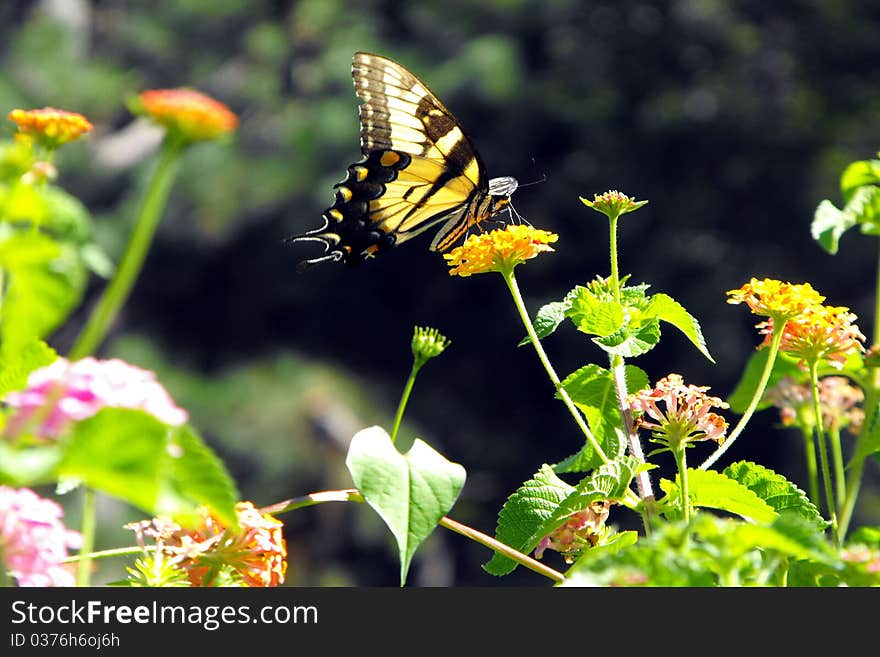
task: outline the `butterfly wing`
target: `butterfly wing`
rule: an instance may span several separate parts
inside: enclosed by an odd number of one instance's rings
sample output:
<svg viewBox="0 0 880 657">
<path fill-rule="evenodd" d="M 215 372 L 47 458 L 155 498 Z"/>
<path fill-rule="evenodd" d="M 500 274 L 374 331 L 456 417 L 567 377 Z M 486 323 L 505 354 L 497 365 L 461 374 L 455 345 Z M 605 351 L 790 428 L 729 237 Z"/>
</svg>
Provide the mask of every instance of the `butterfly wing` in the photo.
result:
<svg viewBox="0 0 880 657">
<path fill-rule="evenodd" d="M 349 166 L 346 178 L 336 185 L 336 201 L 324 214 L 325 226 L 292 240 L 318 240 L 327 246 L 327 255 L 303 263 L 307 265 L 327 260 L 339 260 L 356 263 L 405 241 L 445 219 L 453 226 L 472 204 L 488 194 L 488 183 L 479 157 L 455 118 L 425 84 L 396 62 L 374 54 L 359 52 L 354 55 L 352 70 L 356 94 L 364 101 L 359 110 L 362 160 Z"/>
</svg>

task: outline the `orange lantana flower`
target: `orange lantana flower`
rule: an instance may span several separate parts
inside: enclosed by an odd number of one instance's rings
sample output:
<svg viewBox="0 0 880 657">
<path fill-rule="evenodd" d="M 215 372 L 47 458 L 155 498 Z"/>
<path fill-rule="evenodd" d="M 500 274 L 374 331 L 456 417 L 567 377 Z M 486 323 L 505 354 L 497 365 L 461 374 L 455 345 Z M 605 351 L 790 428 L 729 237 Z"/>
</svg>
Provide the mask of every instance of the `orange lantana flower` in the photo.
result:
<svg viewBox="0 0 880 657">
<path fill-rule="evenodd" d="M 198 508 L 200 519 L 195 528 L 183 528 L 166 517 L 162 516 L 127 526 L 136 531 L 142 543 L 144 535 L 155 540 L 157 550 L 166 561 L 186 573 L 192 586 L 216 586 L 220 573 L 231 573 L 235 580 L 246 586 L 257 587 L 277 586 L 285 581 L 287 551 L 282 532 L 283 524 L 272 516 L 261 512 L 250 502 L 239 502 L 236 507 L 239 530 L 231 531 L 205 507 Z"/>
<path fill-rule="evenodd" d="M 226 105 L 196 90 L 187 88 L 146 90 L 131 102 L 132 111 L 150 118 L 185 140 L 190 142 L 214 139 L 235 130 L 238 125 L 238 118 Z"/>
<path fill-rule="evenodd" d="M 20 134 L 41 144 L 47 148 L 52 149 L 77 139 L 93 129 L 93 125 L 81 114 L 48 107 L 28 110 L 14 109 L 8 113 L 8 118 L 17 124 Z"/>
<path fill-rule="evenodd" d="M 509 225 L 504 228 L 469 236 L 464 243 L 443 256 L 450 267 L 449 274 L 465 277 L 475 274 L 491 272 L 495 271 L 508 274 L 517 266 L 543 252 L 554 251 L 549 245 L 559 239 L 556 234 L 524 225 Z"/>
<path fill-rule="evenodd" d="M 780 343 L 780 350 L 797 357 L 803 367 L 824 360 L 834 367 L 842 369 L 848 355 L 864 351 L 863 343 L 866 339 L 854 322 L 858 318 L 845 307 L 815 306 L 786 321 Z M 770 346 L 774 329 L 773 317 L 757 326 L 766 337 L 759 348 Z"/>
</svg>

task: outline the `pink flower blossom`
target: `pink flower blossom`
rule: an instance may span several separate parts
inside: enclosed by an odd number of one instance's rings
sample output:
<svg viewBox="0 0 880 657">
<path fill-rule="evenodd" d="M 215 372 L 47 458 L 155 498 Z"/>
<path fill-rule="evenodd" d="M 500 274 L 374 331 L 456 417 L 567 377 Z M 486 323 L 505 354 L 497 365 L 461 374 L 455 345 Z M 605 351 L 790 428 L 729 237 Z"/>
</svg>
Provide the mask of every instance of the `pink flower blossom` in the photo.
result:
<svg viewBox="0 0 880 657">
<path fill-rule="evenodd" d="M 601 542 L 607 532 L 605 524 L 609 514 L 610 501 L 605 500 L 592 503 L 585 509 L 570 515 L 566 521 L 547 536 L 541 540 L 535 550 L 535 557 L 540 559 L 546 549 L 551 549 L 562 553 L 567 563 L 572 563 L 577 555 L 586 547 L 593 547 Z"/>
<path fill-rule="evenodd" d="M 6 435 L 16 435 L 26 430 L 42 438 L 57 438 L 71 423 L 89 418 L 105 407 L 137 409 L 148 412 L 161 421 L 171 425 L 182 425 L 189 419 L 186 411 L 177 407 L 165 389 L 157 381 L 153 372 L 130 365 L 120 359 L 102 360 L 89 357 L 72 363 L 61 357 L 50 365 L 34 371 L 29 376 L 26 390 L 7 394 L 4 400 L 8 405 L 18 409 L 7 424 Z"/>
<path fill-rule="evenodd" d="M 16 489 L 0 486 L 0 566 L 10 572 L 21 587 L 72 586 L 74 582 L 72 572 L 61 563 L 67 556 L 67 549 L 77 549 L 81 543 L 81 534 L 66 529 L 61 521 L 63 510 L 56 502 L 41 497 L 28 488 Z"/>
</svg>

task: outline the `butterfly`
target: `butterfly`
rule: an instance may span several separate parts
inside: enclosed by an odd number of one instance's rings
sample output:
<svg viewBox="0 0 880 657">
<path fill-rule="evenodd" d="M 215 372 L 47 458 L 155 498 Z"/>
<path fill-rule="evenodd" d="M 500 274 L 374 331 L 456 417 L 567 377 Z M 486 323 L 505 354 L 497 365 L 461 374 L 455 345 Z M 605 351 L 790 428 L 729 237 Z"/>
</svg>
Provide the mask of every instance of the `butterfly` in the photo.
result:
<svg viewBox="0 0 880 657">
<path fill-rule="evenodd" d="M 315 241 L 325 244 L 325 255 L 300 262 L 301 270 L 326 261 L 342 261 L 349 264 L 357 264 L 388 250 L 445 221 L 429 245 L 432 251 L 446 251 L 472 228 L 510 208 L 510 197 L 519 185 L 513 176 L 488 179 L 480 156 L 454 116 L 423 82 L 395 61 L 376 54 L 358 52 L 353 55 L 352 73 L 356 95 L 363 101 L 359 108 L 360 142 L 363 158 L 347 168 L 346 178 L 335 185 L 335 202 L 323 214 L 324 225 L 306 233 L 288 238 L 288 242 Z"/>
</svg>

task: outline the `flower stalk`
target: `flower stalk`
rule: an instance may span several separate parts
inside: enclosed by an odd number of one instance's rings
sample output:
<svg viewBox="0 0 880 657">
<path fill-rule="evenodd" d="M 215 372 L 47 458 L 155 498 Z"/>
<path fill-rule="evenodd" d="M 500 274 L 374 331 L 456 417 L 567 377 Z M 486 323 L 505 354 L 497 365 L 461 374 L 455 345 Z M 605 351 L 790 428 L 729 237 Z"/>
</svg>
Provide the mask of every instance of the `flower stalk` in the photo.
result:
<svg viewBox="0 0 880 657">
<path fill-rule="evenodd" d="M 818 358 L 810 363 L 809 368 L 815 418 L 815 432 L 818 445 L 819 460 L 826 502 L 832 527 L 832 535 L 835 547 L 839 547 L 837 511 L 837 506 L 832 485 L 832 478 L 829 465 L 828 451 L 820 402 L 818 376 Z"/>
</svg>

